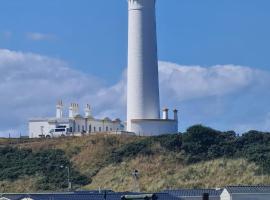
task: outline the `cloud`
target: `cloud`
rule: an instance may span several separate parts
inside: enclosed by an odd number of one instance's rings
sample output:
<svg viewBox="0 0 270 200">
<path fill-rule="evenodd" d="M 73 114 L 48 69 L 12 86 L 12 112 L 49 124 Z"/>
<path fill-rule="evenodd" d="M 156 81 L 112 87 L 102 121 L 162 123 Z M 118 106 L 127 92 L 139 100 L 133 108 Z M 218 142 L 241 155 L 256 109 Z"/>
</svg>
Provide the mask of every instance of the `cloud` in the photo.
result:
<svg viewBox="0 0 270 200">
<path fill-rule="evenodd" d="M 0 128 L 0 132 L 7 132 L 4 130 L 20 130 L 25 131 L 27 126 L 27 120 L 32 117 L 44 117 L 54 115 L 54 104 L 58 99 L 62 99 L 66 102 L 76 101 L 82 99 L 88 102 L 96 101 L 95 95 L 103 86 L 103 81 L 93 76 L 84 74 L 70 68 L 67 63 L 60 60 L 55 59 L 35 54 L 18 52 L 7 50 L 0 50 L 0 91 L 1 95 L 0 102 L 0 111 L 1 109 L 0 119 L 1 123 Z"/>
<path fill-rule="evenodd" d="M 179 101 L 215 96 L 221 96 L 230 94 L 244 89 L 248 87 L 255 82 L 260 79 L 264 72 L 259 70 L 248 67 L 239 66 L 231 65 L 218 65 L 210 67 L 192 66 L 183 66 L 168 62 L 159 62 L 160 74 L 160 78 L 161 86 L 166 93 L 172 93 Z"/>
<path fill-rule="evenodd" d="M 0 136 L 8 136 L 9 132 L 14 136 L 27 131 L 27 119 L 35 117 L 46 117 L 55 115 L 55 103 L 61 99 L 64 101 L 67 115 L 67 108 L 70 102 L 78 102 L 81 106 L 81 111 L 84 111 L 82 106 L 88 103 L 92 105 L 94 114 L 98 117 L 125 118 L 126 106 L 126 71 L 124 71 L 118 82 L 114 85 L 108 86 L 105 81 L 97 77 L 75 70 L 64 61 L 36 54 L 0 49 L 0 122 Z M 211 67 L 189 66 L 184 66 L 175 64 L 168 62 L 159 62 L 160 77 L 161 105 L 180 108 L 180 126 L 182 130 L 193 124 L 201 123 L 222 129 L 236 129 L 242 131 L 252 129 L 252 127 L 265 129 L 268 128 L 270 108 L 268 110 L 268 104 L 270 101 L 270 95 L 269 91 L 270 83 L 269 72 L 248 67 L 229 65 L 219 65 Z"/>
<path fill-rule="evenodd" d="M 26 36 L 29 40 L 38 41 L 51 40 L 55 39 L 55 36 L 51 34 L 47 34 L 35 32 L 30 32 L 26 34 Z"/>
<path fill-rule="evenodd" d="M 185 66 L 167 62 L 159 62 L 160 76 L 161 104 L 172 108 L 175 106 L 179 108 L 181 117 L 180 124 L 182 130 L 191 125 L 200 123 L 224 130 L 235 130 L 239 132 L 243 132 L 252 129 L 256 129 L 266 131 L 270 131 L 269 119 L 270 107 L 267 105 L 270 100 L 270 92 L 268 88 L 270 87 L 270 72 L 250 67 L 231 65 L 218 65 L 210 67 L 192 66 Z"/>
</svg>

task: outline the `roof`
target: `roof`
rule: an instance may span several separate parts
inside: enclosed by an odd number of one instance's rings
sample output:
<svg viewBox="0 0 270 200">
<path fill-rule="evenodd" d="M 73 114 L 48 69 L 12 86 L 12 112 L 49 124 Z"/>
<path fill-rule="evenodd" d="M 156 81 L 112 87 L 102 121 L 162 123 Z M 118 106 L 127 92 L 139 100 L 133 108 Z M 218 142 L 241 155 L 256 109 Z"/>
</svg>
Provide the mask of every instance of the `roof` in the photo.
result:
<svg viewBox="0 0 270 200">
<path fill-rule="evenodd" d="M 90 192 L 85 191 L 85 192 L 64 193 L 49 193 L 29 194 L 4 194 L 1 196 L 12 200 L 21 200 L 25 198 L 29 198 L 35 200 L 104 200 L 105 194 L 106 193 L 100 193 L 94 192 L 88 191 Z M 117 193 L 111 192 L 109 191 L 106 195 L 106 199 L 109 200 L 121 200 L 121 197 L 127 195 L 137 195 L 142 193 L 130 193 L 132 192 Z M 179 198 L 173 196 L 168 194 L 169 193 L 155 193 L 155 194 L 158 198 L 158 200 L 179 200 Z"/>
<path fill-rule="evenodd" d="M 176 120 L 170 119 L 132 119 L 131 121 L 135 123 L 142 122 L 165 122 L 163 123 L 168 122 L 176 122 Z"/>
<path fill-rule="evenodd" d="M 63 123 L 68 123 L 70 119 L 68 118 L 57 118 L 51 117 L 53 118 L 35 118 L 29 119 L 29 122 L 41 122 L 56 123 L 54 122 Z"/>
<path fill-rule="evenodd" d="M 270 186 L 228 186 L 224 188 L 230 193 L 248 193 L 252 194 L 257 193 L 269 193 L 270 195 Z"/>
<path fill-rule="evenodd" d="M 178 197 L 202 197 L 204 193 L 208 193 L 210 197 L 219 197 L 223 190 L 221 189 L 180 189 L 176 190 L 167 190 L 163 191 L 166 192 L 170 194 L 171 195 Z"/>
</svg>

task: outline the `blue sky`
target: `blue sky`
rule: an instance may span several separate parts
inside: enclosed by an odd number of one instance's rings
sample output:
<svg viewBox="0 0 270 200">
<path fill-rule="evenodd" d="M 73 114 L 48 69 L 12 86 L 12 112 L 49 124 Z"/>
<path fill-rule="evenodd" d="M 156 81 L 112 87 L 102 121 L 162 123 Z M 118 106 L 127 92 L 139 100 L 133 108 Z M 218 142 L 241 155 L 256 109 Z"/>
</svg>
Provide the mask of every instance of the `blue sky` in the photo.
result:
<svg viewBox="0 0 270 200">
<path fill-rule="evenodd" d="M 198 66 L 216 75 L 220 73 L 216 71 L 212 72 L 211 67 L 218 65 L 222 69 L 228 65 L 244 67 L 255 71 L 249 72 L 255 76 L 244 74 L 246 85 L 242 85 L 238 90 L 227 93 L 208 93 L 211 95 L 180 97 L 168 102 L 165 97 L 161 97 L 163 105 L 175 106 L 183 109 L 183 122 L 181 130 L 195 123 L 201 123 L 223 129 L 236 129 L 240 131 L 265 126 L 264 130 L 269 130 L 268 121 L 270 110 L 268 103 L 270 99 L 270 95 L 267 89 L 269 85 L 268 76 L 261 78 L 263 74 L 268 74 L 270 63 L 269 55 L 270 49 L 270 28 L 269 24 L 270 16 L 270 1 L 266 0 L 257 1 L 253 0 L 206 0 L 202 1 L 194 0 L 157 0 L 157 11 L 159 60 L 176 64 L 180 67 L 187 66 L 193 67 Z M 27 54 L 31 52 L 36 60 L 37 55 L 51 59 L 53 64 L 58 67 L 61 60 L 71 70 L 93 77 L 100 82 L 100 88 L 111 88 L 122 82 L 126 67 L 127 43 L 127 5 L 126 0 L 37 0 L 2 0 L 0 10 L 0 49 L 10 50 L 4 53 L 3 60 L 8 53 L 17 56 L 20 52 L 23 56 L 28 55 L 29 63 L 12 61 L 12 66 L 31 66 L 31 56 Z M 39 101 L 51 107 L 51 111 L 41 109 L 31 112 L 22 109 L 21 118 L 11 115 L 16 118 L 17 122 L 6 121 L 8 125 L 0 127 L 3 132 L 11 130 L 25 130 L 25 124 L 29 117 L 50 115 L 54 113 L 54 103 L 60 96 L 51 94 L 51 98 L 47 102 Z M 101 110 L 104 106 L 98 105 L 96 114 L 101 116 L 105 114 L 124 116 L 123 104 L 119 111 L 107 112 Z M 83 102 L 90 100 L 95 102 L 94 97 L 82 100 L 78 94 L 69 93 L 64 95 L 63 99 Z M 232 85 L 227 86 L 238 88 L 240 82 L 232 81 L 238 86 Z M 173 91 L 170 95 L 177 96 L 181 91 Z M 29 98 L 28 102 L 39 103 L 33 98 Z M 261 70 L 260 75 L 254 75 L 256 70 Z M 37 68 L 32 65 L 30 72 Z M 3 74 L 7 70 L 2 66 Z M 9 90 L 7 85 L 3 92 Z M 11 109 L 17 107 L 10 104 Z M 19 105 L 19 100 L 13 103 Z M 216 113 L 208 111 L 215 109 Z M 217 87 L 212 90 L 219 90 Z"/>
</svg>

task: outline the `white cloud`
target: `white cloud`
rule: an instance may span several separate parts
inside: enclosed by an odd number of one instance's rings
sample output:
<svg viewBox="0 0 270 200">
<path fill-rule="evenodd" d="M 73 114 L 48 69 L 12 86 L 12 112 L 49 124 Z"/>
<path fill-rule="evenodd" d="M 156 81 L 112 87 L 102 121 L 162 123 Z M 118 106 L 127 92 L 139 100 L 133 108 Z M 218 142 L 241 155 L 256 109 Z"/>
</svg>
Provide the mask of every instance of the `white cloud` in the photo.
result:
<svg viewBox="0 0 270 200">
<path fill-rule="evenodd" d="M 55 36 L 51 34 L 47 34 L 35 32 L 30 32 L 26 34 L 26 37 L 30 40 L 37 41 L 50 40 L 55 39 Z"/>
<path fill-rule="evenodd" d="M 176 98 L 180 101 L 192 99 L 201 98 L 212 96 L 221 96 L 233 93 L 238 91 L 244 89 L 260 79 L 261 76 L 263 76 L 264 72 L 260 70 L 248 67 L 239 66 L 231 65 L 218 65 L 210 67 L 192 66 L 183 66 L 168 62 L 159 62 L 160 73 L 160 77 L 161 87 L 165 93 L 170 93 Z"/>
<path fill-rule="evenodd" d="M 107 87 L 104 81 L 96 77 L 86 74 L 80 72 L 71 68 L 66 62 L 56 59 L 36 54 L 10 51 L 11 50 L 0 49 L 0 129 L 0 136 L 6 135 L 10 132 L 18 134 L 27 130 L 27 119 L 34 117 L 40 117 L 53 116 L 55 113 L 55 103 L 61 98 L 66 104 L 67 111 L 67 103 L 76 102 L 82 105 L 90 102 L 94 110 L 94 114 L 99 117 L 125 118 L 126 84 L 126 72 L 124 71 L 122 77 L 119 77 L 119 82 L 114 85 Z M 256 99 L 258 94 L 249 91 L 256 86 L 256 91 L 261 91 L 260 95 L 265 95 L 270 101 L 270 95 L 268 91 L 270 80 L 268 72 L 248 67 L 236 66 L 230 65 L 207 67 L 193 66 L 183 66 L 167 62 L 160 62 L 160 82 L 162 105 L 181 107 L 181 127 L 183 129 L 190 125 L 197 123 L 201 123 L 202 118 L 209 126 L 214 120 L 216 128 L 223 127 L 228 125 L 228 129 L 234 128 L 244 124 L 242 115 L 233 118 L 234 112 L 228 112 L 227 108 L 216 111 L 226 105 L 240 107 L 236 112 L 245 114 L 245 109 L 250 109 L 250 104 L 246 102 L 244 98 L 251 99 Z M 256 112 L 253 117 L 254 121 L 247 123 L 255 127 L 256 117 L 270 112 L 266 105 L 268 100 L 263 101 L 260 99 L 261 102 L 257 102 L 253 109 L 257 109 L 257 104 L 264 107 L 261 112 Z M 238 105 L 235 98 L 228 98 L 240 93 L 243 94 L 250 93 L 249 97 L 238 97 Z M 219 114 L 218 120 L 215 114 L 211 113 L 206 114 L 202 108 L 207 108 L 206 110 L 212 110 Z M 218 103 L 213 104 L 213 101 L 220 98 L 223 100 Z M 227 118 L 232 118 L 233 121 L 227 121 Z"/>
<path fill-rule="evenodd" d="M 160 62 L 160 84 L 162 105 L 180 108 L 180 126 L 182 130 L 189 126 L 200 123 L 211 126 L 218 129 L 225 130 L 234 130 L 238 132 L 242 132 L 254 129 L 265 131 L 270 131 L 269 120 L 270 106 L 269 108 L 270 94 L 270 72 L 250 67 L 230 65 L 219 65 L 210 67 L 192 66 L 184 66 L 166 62 Z"/>
<path fill-rule="evenodd" d="M 96 101 L 95 95 L 103 86 L 102 80 L 92 76 L 84 74 L 72 69 L 63 61 L 42 56 L 36 54 L 17 52 L 6 50 L 0 50 L 0 92 L 1 96 L 0 101 L 0 119 L 1 123 L 0 128 L 1 131 L 12 129 L 18 129 L 22 127 L 26 127 L 27 118 L 34 117 L 46 116 L 54 114 L 54 104 L 58 99 L 62 99 L 67 102 L 76 101 L 83 99 L 88 102 Z"/>
</svg>

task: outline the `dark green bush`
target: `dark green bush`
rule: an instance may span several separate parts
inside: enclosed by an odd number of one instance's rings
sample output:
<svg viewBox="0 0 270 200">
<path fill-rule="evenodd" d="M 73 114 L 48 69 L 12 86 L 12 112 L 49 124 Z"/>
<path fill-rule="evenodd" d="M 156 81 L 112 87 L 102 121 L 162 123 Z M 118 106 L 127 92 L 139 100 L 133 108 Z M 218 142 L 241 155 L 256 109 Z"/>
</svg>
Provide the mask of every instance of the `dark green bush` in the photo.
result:
<svg viewBox="0 0 270 200">
<path fill-rule="evenodd" d="M 18 179 L 19 177 L 37 175 L 41 177 L 38 184 L 40 190 L 50 190 L 67 188 L 68 185 L 67 180 L 67 168 L 65 167 L 70 167 L 70 177 L 72 182 L 76 185 L 86 185 L 89 181 L 88 177 L 83 176 L 77 171 L 73 169 L 72 165 L 68 159 L 65 155 L 63 151 L 59 150 L 42 150 L 34 153 L 29 149 L 20 149 L 8 147 L 0 147 L 0 180 L 10 180 L 12 181 Z"/>
</svg>

